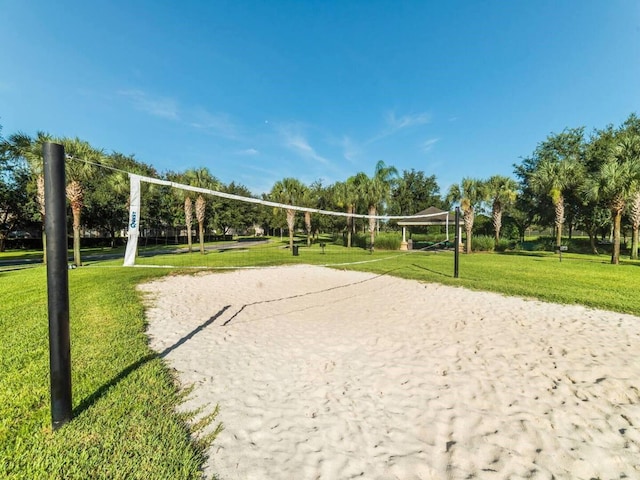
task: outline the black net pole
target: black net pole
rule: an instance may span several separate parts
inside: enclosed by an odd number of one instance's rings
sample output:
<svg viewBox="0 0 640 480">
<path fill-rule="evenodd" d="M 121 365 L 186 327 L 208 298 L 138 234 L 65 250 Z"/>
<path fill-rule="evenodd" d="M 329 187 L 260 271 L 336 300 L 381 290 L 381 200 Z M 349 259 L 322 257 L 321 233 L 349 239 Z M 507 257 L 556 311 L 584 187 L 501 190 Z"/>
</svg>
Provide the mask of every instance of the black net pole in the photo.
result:
<svg viewBox="0 0 640 480">
<path fill-rule="evenodd" d="M 459 278 L 459 253 L 460 247 L 459 249 L 460 243 L 460 208 L 456 206 L 455 213 L 455 237 L 454 260 L 454 278 Z"/>
<path fill-rule="evenodd" d="M 71 420 L 72 414 L 69 312 L 68 271 L 66 205 L 65 157 L 63 145 L 46 142 L 43 146 L 45 193 L 45 230 L 47 238 L 46 252 L 47 258 L 47 283 L 49 330 L 51 407 L 52 428 L 55 430 Z"/>
</svg>

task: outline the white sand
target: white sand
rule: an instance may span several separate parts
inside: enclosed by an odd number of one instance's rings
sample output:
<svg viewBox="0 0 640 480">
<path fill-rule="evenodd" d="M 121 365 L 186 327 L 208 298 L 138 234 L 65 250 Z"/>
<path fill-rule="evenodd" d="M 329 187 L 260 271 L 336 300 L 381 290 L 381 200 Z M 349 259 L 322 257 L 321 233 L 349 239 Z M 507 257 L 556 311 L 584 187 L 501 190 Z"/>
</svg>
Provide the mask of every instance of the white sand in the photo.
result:
<svg viewBox="0 0 640 480">
<path fill-rule="evenodd" d="M 141 287 L 149 294 L 148 320 L 151 343 L 177 371 L 183 385 L 196 385 L 184 409 L 206 405 L 209 412 L 219 402 L 224 429 L 211 448 L 205 473 L 225 479 L 481 479 L 531 478 L 542 479 L 640 479 L 640 318 L 575 306 L 563 306 L 369 274 L 331 270 L 320 267 L 298 266 L 191 276 L 173 276 Z"/>
</svg>

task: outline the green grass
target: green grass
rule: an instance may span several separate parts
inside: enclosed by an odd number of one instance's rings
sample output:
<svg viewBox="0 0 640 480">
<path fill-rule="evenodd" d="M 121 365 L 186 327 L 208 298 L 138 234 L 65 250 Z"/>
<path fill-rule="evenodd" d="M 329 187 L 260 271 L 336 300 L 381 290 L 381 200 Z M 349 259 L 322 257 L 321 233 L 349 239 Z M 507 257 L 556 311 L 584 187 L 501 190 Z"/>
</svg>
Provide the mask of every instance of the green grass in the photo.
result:
<svg viewBox="0 0 640 480">
<path fill-rule="evenodd" d="M 19 260 L 27 259 L 31 259 L 35 260 L 38 259 L 42 259 L 43 254 L 41 250 L 37 250 L 29 249 L 31 250 L 21 249 L 17 249 L 13 250 L 9 250 L 0 253 L 0 260 L 14 260 L 21 259 Z"/>
<path fill-rule="evenodd" d="M 206 442 L 193 442 L 187 416 L 177 414 L 175 408 L 182 398 L 167 366 L 149 349 L 145 333 L 144 309 L 135 285 L 176 271 L 167 269 L 119 268 L 122 259 L 105 262 L 89 262 L 89 266 L 69 271 L 70 287 L 74 421 L 55 432 L 50 430 L 48 336 L 46 293 L 46 269 L 40 266 L 22 270 L 0 272 L 1 331 L 0 364 L 0 478 L 23 479 L 145 478 L 200 479 Z M 640 262 L 625 260 L 618 266 L 609 265 L 609 257 L 566 253 L 561 262 L 556 254 L 545 252 L 460 255 L 460 279 L 453 278 L 453 253 L 400 253 L 377 250 L 373 253 L 359 248 L 348 249 L 327 243 L 323 253 L 319 244 L 301 246 L 299 257 L 276 242 L 240 251 L 208 252 L 206 262 L 214 266 L 265 265 L 311 263 L 365 271 L 568 304 L 573 303 L 640 315 Z M 198 266 L 204 259 L 200 253 L 176 255 L 159 255 L 147 260 L 157 264 L 172 263 L 180 256 L 182 266 Z M 215 404 L 199 415 L 214 412 Z M 217 422 L 213 420 L 207 431 L 213 430 Z"/>
<path fill-rule="evenodd" d="M 610 265 L 608 256 L 563 254 L 561 263 L 557 254 L 545 252 L 501 254 L 481 253 L 460 256 L 459 279 L 453 278 L 453 253 L 442 253 L 423 255 L 407 255 L 377 263 L 354 265 L 351 269 L 391 274 L 406 278 L 457 286 L 565 304 L 580 304 L 591 307 L 640 315 L 640 262 L 623 260 L 620 265 Z"/>
<path fill-rule="evenodd" d="M 306 239 L 297 238 L 295 243 L 298 248 L 299 254 L 296 258 L 288 247 L 288 240 L 275 240 L 256 246 L 250 247 L 239 244 L 240 248 L 224 248 L 225 245 L 213 244 L 207 245 L 214 247 L 223 247 L 219 250 L 209 250 L 203 255 L 199 252 L 199 247 L 195 247 L 192 253 L 166 253 L 162 250 L 156 250 L 152 255 L 144 253 L 136 259 L 136 265 L 151 265 L 162 266 L 166 265 L 182 267 L 203 267 L 216 268 L 281 265 L 300 263 L 321 264 L 337 264 L 383 257 L 391 255 L 395 256 L 398 252 L 390 252 L 382 250 L 375 251 L 373 255 L 370 251 L 359 247 L 346 248 L 326 241 L 320 242 L 307 246 Z M 324 248 L 320 247 L 320 243 L 325 244 Z"/>
<path fill-rule="evenodd" d="M 74 420 L 54 433 L 50 430 L 48 335 L 46 296 L 46 271 L 44 267 L 1 273 L 3 313 L 0 322 L 3 338 L 0 347 L 0 478 L 33 479 L 71 479 L 102 478 L 106 479 L 199 478 L 203 457 L 203 445 L 192 443 L 186 417 L 173 412 L 181 397 L 168 369 L 148 347 L 144 331 L 143 309 L 135 284 L 167 273 L 154 270 L 81 268 L 69 272 L 70 279 L 73 397 Z"/>
</svg>

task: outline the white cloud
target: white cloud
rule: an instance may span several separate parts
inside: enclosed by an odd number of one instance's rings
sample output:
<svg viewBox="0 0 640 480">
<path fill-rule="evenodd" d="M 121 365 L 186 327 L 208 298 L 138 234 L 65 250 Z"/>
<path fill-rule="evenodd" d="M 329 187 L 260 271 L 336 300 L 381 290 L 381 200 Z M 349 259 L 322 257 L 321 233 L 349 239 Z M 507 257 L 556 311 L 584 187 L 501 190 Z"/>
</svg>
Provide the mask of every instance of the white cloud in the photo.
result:
<svg viewBox="0 0 640 480">
<path fill-rule="evenodd" d="M 387 123 L 392 133 L 412 126 L 426 124 L 431 120 L 431 116 L 427 113 L 422 113 L 410 115 L 405 115 L 400 117 L 396 117 L 395 112 L 390 112 L 387 116 Z"/>
<path fill-rule="evenodd" d="M 426 153 L 430 151 L 439 140 L 438 138 L 435 138 L 424 141 L 421 145 L 421 147 L 422 151 Z"/>
<path fill-rule="evenodd" d="M 195 107 L 189 115 L 190 121 L 188 122 L 190 126 L 229 138 L 233 139 L 237 138 L 237 129 L 226 113 L 212 113 L 201 107 Z"/>
<path fill-rule="evenodd" d="M 129 99 L 135 108 L 154 116 L 175 120 L 179 120 L 178 104 L 176 100 L 166 97 L 153 97 L 140 90 L 119 90 L 117 94 Z"/>
<path fill-rule="evenodd" d="M 286 147 L 296 152 L 305 158 L 323 163 L 324 164 L 330 164 L 330 161 L 319 154 L 315 150 L 309 143 L 305 136 L 301 134 L 296 126 L 286 126 L 280 129 Z"/>
<path fill-rule="evenodd" d="M 153 96 L 142 90 L 131 89 L 116 91 L 117 95 L 128 99 L 137 110 L 147 113 L 153 116 L 178 122 L 188 126 L 230 139 L 238 139 L 237 128 L 226 113 L 212 113 L 203 107 L 199 106 L 190 107 L 186 108 L 180 105 L 178 101 L 172 98 L 168 97 Z"/>
<path fill-rule="evenodd" d="M 249 156 L 253 156 L 259 154 L 259 151 L 256 149 L 252 148 L 248 148 L 248 149 L 241 150 L 236 152 L 237 155 Z"/>
<path fill-rule="evenodd" d="M 348 137 L 344 136 L 342 140 L 341 145 L 343 149 L 343 157 L 351 163 L 355 163 L 357 159 L 356 157 L 360 156 L 362 152 L 361 147 Z"/>
<path fill-rule="evenodd" d="M 395 112 L 389 112 L 385 118 L 386 126 L 383 131 L 368 140 L 365 144 L 369 144 L 390 136 L 395 134 L 403 130 L 428 123 L 431 121 L 431 115 L 425 112 L 414 114 L 405 115 L 398 117 L 396 116 Z"/>
</svg>

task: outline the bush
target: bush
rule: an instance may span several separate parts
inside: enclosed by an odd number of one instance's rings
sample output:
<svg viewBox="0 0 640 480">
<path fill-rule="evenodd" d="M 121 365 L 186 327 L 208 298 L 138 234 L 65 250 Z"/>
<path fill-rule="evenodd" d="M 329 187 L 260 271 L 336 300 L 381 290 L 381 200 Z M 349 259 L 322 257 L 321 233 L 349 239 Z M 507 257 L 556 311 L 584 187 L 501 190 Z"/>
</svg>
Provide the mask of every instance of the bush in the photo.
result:
<svg viewBox="0 0 640 480">
<path fill-rule="evenodd" d="M 397 232 L 389 232 L 376 235 L 374 246 L 376 249 L 387 250 L 399 250 L 401 241 L 401 235 Z M 357 248 L 368 249 L 370 248 L 370 237 L 369 233 L 357 233 L 352 236 L 352 246 Z M 335 239 L 335 243 L 341 245 L 346 246 L 347 237 L 346 234 Z"/>
<path fill-rule="evenodd" d="M 472 237 L 472 251 L 480 251 L 493 252 L 495 248 L 495 239 L 491 236 L 481 235 L 477 235 Z"/>
<path fill-rule="evenodd" d="M 516 245 L 515 249 L 525 251 L 544 251 L 546 246 L 542 243 L 535 241 L 523 241 L 525 242 L 520 242 Z"/>
<path fill-rule="evenodd" d="M 445 238 L 445 231 L 441 232 L 425 234 L 412 234 L 411 237 L 414 243 L 421 242 L 436 243 L 443 242 Z M 450 237 L 454 236 L 450 232 Z"/>
<path fill-rule="evenodd" d="M 516 250 L 533 251 L 541 251 L 556 252 L 556 238 L 551 236 L 541 236 L 536 239 L 520 242 L 516 246 Z M 568 247 L 568 251 L 573 253 L 592 254 L 592 248 L 588 237 L 575 237 L 571 239 L 563 237 L 561 244 Z M 610 254 L 612 249 L 612 245 L 598 240 L 596 246 L 600 254 Z M 626 246 L 621 245 L 623 252 Z"/>
<path fill-rule="evenodd" d="M 363 248 L 364 249 L 369 248 L 369 234 L 368 234 L 357 233 L 352 235 L 352 246 L 355 247 Z"/>
<path fill-rule="evenodd" d="M 498 252 L 504 252 L 508 250 L 513 248 L 515 245 L 515 243 L 510 241 L 506 239 L 501 238 L 495 246 L 495 251 Z"/>
<path fill-rule="evenodd" d="M 382 233 L 378 234 L 375 238 L 375 242 L 374 246 L 378 249 L 389 250 L 399 250 L 401 241 L 402 239 L 399 233 L 394 232 L 392 233 Z"/>
</svg>

